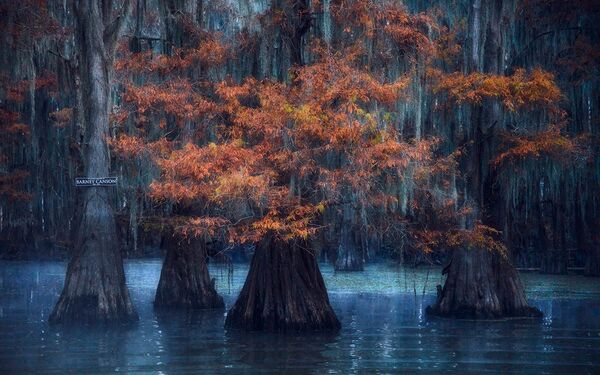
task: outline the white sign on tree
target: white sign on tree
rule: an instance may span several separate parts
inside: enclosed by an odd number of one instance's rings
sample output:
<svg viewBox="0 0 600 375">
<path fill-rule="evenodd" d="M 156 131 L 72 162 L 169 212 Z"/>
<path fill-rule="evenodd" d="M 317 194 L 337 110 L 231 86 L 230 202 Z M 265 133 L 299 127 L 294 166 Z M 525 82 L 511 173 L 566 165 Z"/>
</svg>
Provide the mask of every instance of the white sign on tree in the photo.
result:
<svg viewBox="0 0 600 375">
<path fill-rule="evenodd" d="M 117 186 L 117 177 L 76 177 L 75 180 L 75 187 L 91 187 L 112 186 Z"/>
</svg>

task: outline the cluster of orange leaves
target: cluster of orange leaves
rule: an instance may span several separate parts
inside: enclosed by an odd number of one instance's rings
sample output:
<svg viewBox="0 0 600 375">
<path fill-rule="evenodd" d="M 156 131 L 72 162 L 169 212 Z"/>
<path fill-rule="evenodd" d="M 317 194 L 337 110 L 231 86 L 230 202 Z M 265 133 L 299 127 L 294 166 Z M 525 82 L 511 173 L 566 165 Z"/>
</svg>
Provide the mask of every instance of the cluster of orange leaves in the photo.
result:
<svg viewBox="0 0 600 375">
<path fill-rule="evenodd" d="M 572 162 L 577 158 L 586 154 L 588 137 L 584 134 L 573 138 L 562 133 L 560 126 L 553 125 L 546 129 L 526 136 L 512 135 L 506 135 L 505 143 L 509 145 L 506 150 L 500 153 L 491 163 L 496 166 L 513 161 L 523 160 L 530 158 L 535 159 L 545 155 L 555 160 L 561 160 L 567 162 Z"/>
<path fill-rule="evenodd" d="M 197 92 L 195 88 L 189 81 L 181 79 L 173 79 L 160 84 L 156 84 L 150 83 L 140 86 L 129 83 L 125 85 L 123 96 L 124 102 L 134 104 L 136 115 L 136 120 L 139 124 L 143 124 L 149 120 L 146 115 L 160 113 L 163 115 L 170 115 L 175 117 L 180 125 L 187 120 L 195 120 L 207 115 L 217 113 L 217 109 L 216 105 L 204 96 Z"/>
<path fill-rule="evenodd" d="M 136 53 L 130 53 L 126 48 L 126 43 L 120 49 L 120 57 L 115 64 L 115 68 L 117 72 L 137 73 L 148 74 L 156 73 L 161 74 L 167 74 L 192 68 L 215 66 L 224 62 L 230 54 L 229 48 L 218 40 L 216 37 L 208 37 L 203 39 L 193 48 L 174 47 L 171 55 L 155 54 L 152 50 Z"/>
<path fill-rule="evenodd" d="M 522 69 L 517 69 L 512 76 L 500 76 L 476 72 L 466 75 L 459 73 L 444 75 L 437 71 L 431 71 L 431 75 L 437 78 L 433 89 L 435 93 L 445 92 L 455 103 L 465 103 L 480 104 L 487 98 L 500 100 L 506 109 L 510 111 L 540 109 L 547 111 L 555 120 L 557 124 L 551 124 L 545 129 L 536 131 L 526 135 L 518 134 L 505 134 L 505 149 L 491 161 L 496 166 L 509 161 L 523 160 L 529 158 L 534 159 L 544 155 L 558 160 L 571 160 L 586 153 L 586 136 L 570 137 L 562 132 L 565 122 L 565 114 L 559 105 L 564 96 L 555 81 L 554 75 L 538 68 L 527 73 Z"/>
<path fill-rule="evenodd" d="M 435 58 L 440 61 L 451 67 L 454 67 L 459 59 L 462 49 L 461 45 L 458 40 L 459 38 L 459 34 L 464 33 L 465 26 L 465 22 L 459 22 L 454 27 L 442 26 L 439 27 L 439 34 L 435 41 Z"/>
<path fill-rule="evenodd" d="M 176 228 L 184 237 L 211 238 L 219 237 L 221 229 L 225 229 L 230 225 L 229 221 L 221 217 L 213 217 L 206 216 L 202 217 L 190 217 L 182 218 L 182 222 L 180 225 L 176 225 Z"/>
<path fill-rule="evenodd" d="M 334 0 L 331 4 L 331 12 L 335 20 L 345 26 L 344 31 L 351 34 L 357 27 L 367 38 L 372 38 L 377 34 L 385 35 L 392 40 L 402 53 L 413 53 L 428 54 L 433 52 L 433 43 L 429 36 L 430 33 L 438 31 L 437 25 L 432 18 L 423 13 L 414 15 L 410 14 L 403 6 L 394 1 L 354 0 Z"/>
<path fill-rule="evenodd" d="M 55 123 L 57 127 L 61 127 L 59 128 L 65 127 L 70 124 L 73 118 L 73 108 L 66 107 L 56 111 L 50 113 L 49 116 Z"/>
<path fill-rule="evenodd" d="M 4 140 L 20 140 L 24 136 L 29 136 L 29 125 L 19 122 L 20 118 L 20 113 L 13 111 L 5 109 L 0 108 L 0 129 L 2 132 L 2 136 Z"/>
<path fill-rule="evenodd" d="M 444 74 L 433 69 L 428 72 L 435 81 L 433 89 L 434 93 L 444 92 L 458 104 L 465 102 L 477 104 L 481 104 L 485 98 L 499 99 L 509 111 L 515 111 L 522 108 L 537 106 L 551 110 L 558 111 L 558 104 L 563 96 L 560 89 L 556 84 L 552 73 L 537 68 L 528 73 L 523 69 L 518 69 L 510 76 L 502 76 L 477 72 L 466 75 L 460 73 Z"/>
<path fill-rule="evenodd" d="M 20 122 L 22 114 L 9 108 L 11 104 L 16 105 L 20 104 L 25 98 L 25 94 L 30 87 L 31 82 L 27 80 L 22 80 L 15 82 L 4 75 L 0 76 L 0 95 L 4 98 L 2 107 L 0 107 L 0 148 L 7 148 L 11 145 L 22 143 L 24 138 L 27 138 L 30 134 L 30 125 Z M 22 187 L 24 183 L 29 176 L 29 172 L 19 169 L 11 169 L 9 165 L 9 159 L 4 153 L 0 153 L 0 196 L 5 197 L 12 201 L 26 201 L 31 199 L 32 195 L 24 191 Z M 47 88 L 51 90 L 56 87 L 56 80 L 54 76 L 46 73 L 38 78 L 35 82 L 35 90 Z"/>
<path fill-rule="evenodd" d="M 119 156 L 124 159 L 127 159 L 139 157 L 143 158 L 150 157 L 154 155 L 163 155 L 169 152 L 172 147 L 167 139 L 163 137 L 155 141 L 149 141 L 142 138 L 139 136 L 122 134 L 115 138 L 107 138 L 107 143 L 115 152 Z"/>
<path fill-rule="evenodd" d="M 0 75 L 0 89 L 5 100 L 13 102 L 22 102 L 25 98 L 26 93 L 29 91 L 32 81 L 25 79 L 20 80 L 16 82 L 5 75 Z M 47 89 L 50 95 L 56 94 L 57 88 L 57 80 L 55 75 L 49 72 L 45 71 L 32 82 L 35 84 L 34 90 Z"/>
<path fill-rule="evenodd" d="M 26 80 L 15 82 L 3 75 L 0 81 L 0 94 L 4 99 L 0 111 L 0 150 L 8 149 L 13 145 L 17 145 L 22 143 L 24 138 L 28 137 L 30 133 L 30 126 L 21 122 L 21 113 L 11 109 L 13 106 L 17 107 L 25 98 L 24 94 L 29 87 L 30 82 Z M 0 197 L 7 198 L 12 201 L 23 201 L 30 200 L 33 196 L 23 190 L 22 186 L 30 174 L 25 170 L 11 168 L 9 158 L 4 152 L 0 152 Z M 40 77 L 40 84 L 39 88 L 47 87 L 53 80 Z"/>
<path fill-rule="evenodd" d="M 498 238 L 501 232 L 493 228 L 477 222 L 472 229 L 457 230 L 451 231 L 447 234 L 446 243 L 449 247 L 454 248 L 465 247 L 469 249 L 484 249 L 506 256 L 507 254 L 507 250 L 505 246 Z"/>
<path fill-rule="evenodd" d="M 424 253 L 428 254 L 438 249 L 444 248 L 449 249 L 465 248 L 470 249 L 483 249 L 497 253 L 503 256 L 508 256 L 507 248 L 499 238 L 501 232 L 492 227 L 476 222 L 472 229 L 452 229 L 444 231 L 438 230 L 423 230 L 414 232 L 415 242 L 415 246 Z"/>
</svg>

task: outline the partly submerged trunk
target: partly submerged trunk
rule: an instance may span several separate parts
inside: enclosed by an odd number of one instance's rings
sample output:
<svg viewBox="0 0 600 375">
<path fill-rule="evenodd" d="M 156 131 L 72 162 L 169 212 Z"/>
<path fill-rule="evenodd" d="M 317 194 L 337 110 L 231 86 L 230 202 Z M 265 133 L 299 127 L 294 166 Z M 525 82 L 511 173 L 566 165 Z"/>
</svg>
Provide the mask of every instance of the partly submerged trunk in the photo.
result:
<svg viewBox="0 0 600 375">
<path fill-rule="evenodd" d="M 335 266 L 335 271 L 362 271 L 364 265 L 363 254 L 359 239 L 357 239 L 357 231 L 353 230 L 352 226 L 342 224 L 340 231 L 340 235 Z"/>
<path fill-rule="evenodd" d="M 223 299 L 215 290 L 214 280 L 210 278 L 206 261 L 206 249 L 203 239 L 188 239 L 175 235 L 168 244 L 166 257 L 163 265 L 154 303 L 154 307 L 179 307 L 207 309 L 224 307 Z"/>
<path fill-rule="evenodd" d="M 352 202 L 347 202 L 342 205 L 342 218 L 339 233 L 339 240 L 335 265 L 335 271 L 362 271 L 364 262 L 363 250 L 359 232 L 356 228 L 357 216 L 356 211 Z M 349 189 L 346 193 L 347 199 L 353 196 Z"/>
<path fill-rule="evenodd" d="M 132 304 L 125 281 L 122 258 L 115 239 L 114 222 L 108 224 L 106 221 L 84 215 L 84 220 L 81 225 L 82 230 L 86 226 L 95 228 L 86 232 L 86 236 L 80 242 L 75 254 L 70 261 L 68 266 L 64 289 L 49 319 L 50 323 L 82 323 L 86 324 L 101 323 L 126 323 L 138 320 L 137 314 Z M 90 201 L 90 205 L 97 205 L 97 202 Z"/>
<path fill-rule="evenodd" d="M 262 331 L 315 331 L 336 330 L 340 329 L 340 324 L 330 304 L 324 282 L 314 255 L 304 243 L 282 241 L 273 236 L 268 236 L 259 243 L 254 254 L 245 284 L 235 304 L 228 313 L 225 327 Z"/>
<path fill-rule="evenodd" d="M 545 274 L 563 275 L 567 273 L 568 254 L 566 251 L 559 249 L 545 248 L 542 256 L 540 268 L 540 273 Z"/>
<path fill-rule="evenodd" d="M 443 288 L 438 287 L 438 297 L 436 303 L 426 309 L 429 314 L 446 317 L 473 319 L 490 319 L 508 317 L 538 317 L 543 314 L 537 309 L 528 305 L 518 273 L 509 260 L 500 254 L 484 249 L 467 249 L 461 248 L 453 251 L 450 263 L 443 271 L 448 275 Z"/>
<path fill-rule="evenodd" d="M 540 215 L 539 216 L 539 229 L 542 247 L 541 253 L 540 273 L 547 274 L 567 274 L 568 256 L 565 244 L 564 237 L 565 229 L 562 224 L 562 219 L 563 211 L 557 203 L 547 200 L 539 204 Z"/>
<path fill-rule="evenodd" d="M 138 316 L 131 302 L 126 284 L 122 258 L 117 239 L 115 218 L 113 207 L 113 193 L 106 187 L 88 187 L 82 194 L 81 218 L 78 231 L 76 235 L 74 253 L 69 263 L 63 291 L 49 319 L 53 323 L 68 323 L 72 322 L 91 323 L 127 322 L 136 321 Z M 106 142 L 109 131 L 109 108 L 110 76 L 112 69 L 112 57 L 113 46 L 106 47 L 105 41 L 117 42 L 110 34 L 106 34 L 102 13 L 97 2 L 89 0 L 75 3 L 77 22 L 76 35 L 82 94 L 83 116 L 86 131 L 85 172 L 87 177 L 101 177 L 108 176 L 110 171 L 110 159 Z M 112 28 L 120 19 L 119 18 L 110 24 Z M 119 32 L 117 26 L 115 33 Z"/>
<path fill-rule="evenodd" d="M 444 270 L 447 275 L 443 288 L 438 285 L 438 298 L 434 305 L 427 308 L 429 314 L 455 318 L 488 319 L 507 317 L 535 317 L 543 315 L 538 309 L 529 306 L 517 271 L 508 258 L 497 252 L 482 248 L 458 248 L 452 251 L 450 263 Z M 489 155 L 494 155 L 494 146 L 490 141 L 490 135 L 494 135 L 494 124 L 502 121 L 498 103 L 485 102 L 480 106 L 471 109 L 471 119 L 474 129 L 466 141 L 468 158 L 464 162 L 466 180 L 465 195 L 465 202 L 470 204 L 472 212 L 464 218 L 463 229 L 473 228 L 483 217 L 481 209 L 488 206 L 486 200 L 491 196 L 483 191 L 493 183 L 492 177 L 486 174 Z M 471 59 L 470 70 L 474 72 L 484 70 L 489 73 L 502 74 L 503 69 L 500 63 L 504 55 L 502 39 L 498 29 L 497 19 L 502 19 L 510 12 L 509 8 L 500 6 L 488 7 L 486 2 L 473 0 L 471 16 Z M 485 12 L 489 12 L 490 22 L 483 22 Z M 485 49 L 480 49 L 481 39 L 485 39 Z"/>
</svg>

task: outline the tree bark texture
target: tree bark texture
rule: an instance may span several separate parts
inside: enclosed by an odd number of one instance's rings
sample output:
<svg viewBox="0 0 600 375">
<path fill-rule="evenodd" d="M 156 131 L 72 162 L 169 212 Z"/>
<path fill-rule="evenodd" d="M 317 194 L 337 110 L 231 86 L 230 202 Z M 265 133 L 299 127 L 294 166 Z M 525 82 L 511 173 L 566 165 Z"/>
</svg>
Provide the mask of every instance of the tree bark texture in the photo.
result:
<svg viewBox="0 0 600 375">
<path fill-rule="evenodd" d="M 444 286 L 439 293 L 435 305 L 427 307 L 427 312 L 432 315 L 445 317 L 469 319 L 494 319 L 508 317 L 539 317 L 543 315 L 539 310 L 528 305 L 518 273 L 506 257 L 485 249 L 466 249 L 462 248 L 453 251 L 450 263 L 443 271 L 448 275 Z"/>
<path fill-rule="evenodd" d="M 320 331 L 339 330 L 340 324 L 330 304 L 325 285 L 314 254 L 309 250 L 304 242 L 284 242 L 273 236 L 268 236 L 259 243 L 254 254 L 245 284 L 235 304 L 229 311 L 226 320 L 226 327 L 252 331 Z"/>
<path fill-rule="evenodd" d="M 205 245 L 202 239 L 187 239 L 177 235 L 171 238 L 167 248 L 166 258 L 163 265 L 154 303 L 154 307 L 173 307 L 207 309 L 212 308 L 224 308 L 223 298 L 215 291 L 214 279 L 210 278 L 206 260 L 207 254 Z"/>
<path fill-rule="evenodd" d="M 49 319 L 51 323 L 67 323 L 74 322 L 91 323 L 130 322 L 139 319 L 132 304 L 126 284 L 122 258 L 116 235 L 116 226 L 113 205 L 113 195 L 108 187 L 87 187 L 82 195 L 81 219 L 76 235 L 74 253 L 69 263 L 63 291 Z M 81 81 L 83 113 L 86 131 L 85 172 L 87 177 L 98 177 L 109 176 L 110 168 L 110 159 L 105 138 L 109 135 L 109 120 L 110 88 L 114 49 L 120 30 L 119 25 L 129 15 L 130 4 L 126 2 L 123 15 L 112 21 L 108 21 L 112 13 L 112 5 L 100 8 L 100 2 L 92 0 L 75 2 L 76 26 L 76 40 Z"/>
<path fill-rule="evenodd" d="M 362 250 L 358 232 L 354 230 L 352 225 L 343 221 L 340 230 L 339 243 L 337 251 L 337 257 L 335 263 L 335 271 L 363 271 L 364 265 Z"/>
<path fill-rule="evenodd" d="M 339 236 L 335 266 L 335 271 L 362 271 L 364 264 L 364 250 L 358 223 L 359 219 L 358 211 L 355 207 L 357 203 L 356 195 L 349 186 L 344 186 L 342 190 L 345 201 L 341 206 L 341 219 L 336 219 L 339 223 Z"/>
</svg>

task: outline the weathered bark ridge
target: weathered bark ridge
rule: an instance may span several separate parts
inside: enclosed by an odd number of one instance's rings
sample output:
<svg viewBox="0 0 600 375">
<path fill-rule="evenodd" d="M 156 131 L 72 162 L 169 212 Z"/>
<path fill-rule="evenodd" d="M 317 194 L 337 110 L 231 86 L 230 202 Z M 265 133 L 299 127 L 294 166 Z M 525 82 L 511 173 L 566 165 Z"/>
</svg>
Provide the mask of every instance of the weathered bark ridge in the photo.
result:
<svg viewBox="0 0 600 375">
<path fill-rule="evenodd" d="M 206 261 L 206 250 L 202 239 L 192 239 L 188 240 L 179 236 L 174 236 L 167 249 L 167 254 L 163 265 L 154 303 L 154 307 L 177 307 L 206 309 L 224 307 L 223 299 L 215 290 L 214 280 L 210 278 Z"/>
<path fill-rule="evenodd" d="M 542 317 L 541 311 L 528 305 L 518 273 L 509 260 L 500 254 L 492 252 L 486 249 L 467 249 L 461 248 L 453 251 L 450 263 L 443 271 L 447 276 L 443 289 L 439 292 L 437 301 L 434 305 L 427 308 L 428 314 L 445 317 L 471 319 L 495 319 L 507 317 Z"/>
<path fill-rule="evenodd" d="M 69 263 L 64 289 L 53 311 L 49 317 L 49 323 L 81 323 L 85 324 L 106 323 L 130 323 L 138 320 L 138 316 L 132 304 L 126 284 L 120 251 L 98 231 L 96 236 L 83 245 L 80 250 Z"/>
<path fill-rule="evenodd" d="M 227 314 L 226 327 L 254 331 L 316 331 L 339 330 L 340 324 L 330 304 L 324 282 L 314 255 L 303 243 L 282 241 L 270 235 L 259 243 L 254 254 L 245 284 L 235 304 Z"/>
<path fill-rule="evenodd" d="M 88 323 L 130 322 L 138 319 L 127 289 L 120 250 L 117 239 L 115 217 L 113 206 L 114 195 L 105 187 L 88 187 L 82 194 L 81 220 L 76 234 L 74 253 L 68 266 L 64 289 L 49 319 L 53 323 L 69 323 L 73 322 Z M 84 159 L 86 177 L 104 177 L 110 175 L 110 159 L 106 138 L 109 134 L 109 115 L 111 79 L 116 45 L 121 29 L 131 10 L 131 1 L 124 2 L 123 13 L 112 20 L 112 3 L 108 1 L 102 9 L 98 1 L 83 0 L 74 3 L 76 18 L 76 42 L 78 53 L 78 72 L 80 80 L 82 121 L 85 127 L 86 144 Z"/>
</svg>

